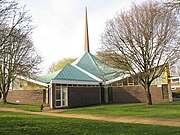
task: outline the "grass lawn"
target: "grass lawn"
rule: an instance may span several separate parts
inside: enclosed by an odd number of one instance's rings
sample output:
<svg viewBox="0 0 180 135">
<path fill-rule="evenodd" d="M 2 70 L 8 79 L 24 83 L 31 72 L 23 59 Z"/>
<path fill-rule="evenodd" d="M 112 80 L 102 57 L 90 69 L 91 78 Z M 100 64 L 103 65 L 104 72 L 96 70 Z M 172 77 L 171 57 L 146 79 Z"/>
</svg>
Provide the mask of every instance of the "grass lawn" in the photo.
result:
<svg viewBox="0 0 180 135">
<path fill-rule="evenodd" d="M 56 135 L 56 134 L 61 135 L 111 135 L 179 135 L 180 131 L 180 127 L 170 127 L 153 125 L 131 124 L 122 123 L 118 123 L 99 121 L 91 120 L 73 119 L 67 118 L 53 117 L 47 116 L 31 115 L 18 113 L 6 112 L 0 112 L 0 134 L 3 135 L 30 135 L 34 134 L 39 135 L 47 134 Z"/>
<path fill-rule="evenodd" d="M 41 111 L 41 109 L 40 105 L 36 105 L 24 104 L 12 104 L 14 103 L 3 104 L 0 100 L 0 107 L 14 108 L 20 109 L 24 110 L 37 112 Z"/>
<path fill-rule="evenodd" d="M 161 103 L 155 104 L 151 106 L 145 106 L 145 105 L 140 103 L 136 104 L 115 104 L 103 105 L 87 107 L 80 108 L 70 109 L 65 110 L 63 113 L 80 114 L 88 114 L 99 115 L 118 116 L 129 116 L 146 117 L 150 117 L 169 118 L 180 118 L 180 102 L 168 102 L 166 103 Z"/>
</svg>

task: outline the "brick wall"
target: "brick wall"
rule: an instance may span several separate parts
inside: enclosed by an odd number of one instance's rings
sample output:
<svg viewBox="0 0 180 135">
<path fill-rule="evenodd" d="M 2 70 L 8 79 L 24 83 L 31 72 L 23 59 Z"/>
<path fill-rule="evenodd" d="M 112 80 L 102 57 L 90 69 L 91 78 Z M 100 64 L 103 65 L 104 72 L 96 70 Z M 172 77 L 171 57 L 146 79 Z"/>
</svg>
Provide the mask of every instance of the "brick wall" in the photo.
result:
<svg viewBox="0 0 180 135">
<path fill-rule="evenodd" d="M 113 95 L 113 102 L 118 103 L 132 103 L 145 102 L 146 100 L 145 91 L 143 87 L 141 86 L 126 86 L 122 87 L 115 87 L 117 88 L 113 87 L 112 89 Z M 153 102 L 160 102 L 165 101 L 162 97 L 162 87 L 157 87 L 156 85 L 152 85 L 151 88 L 151 93 Z"/>
<path fill-rule="evenodd" d="M 167 99 L 163 99 L 162 91 L 162 87 L 157 87 L 156 85 L 152 85 L 151 88 L 152 101 L 155 102 L 160 102 L 167 101 Z M 168 98 L 168 95 L 167 96 Z"/>
<path fill-rule="evenodd" d="M 68 102 L 69 100 L 68 105 L 70 107 L 75 107 L 82 106 L 95 105 L 100 104 L 100 88 L 96 87 L 92 87 L 88 88 L 89 87 L 69 87 L 68 90 Z"/>
<path fill-rule="evenodd" d="M 46 99 L 46 94 L 45 92 L 47 91 L 43 90 L 12 90 L 14 91 L 9 91 L 7 99 L 7 101 L 13 103 L 28 104 L 40 104 L 45 103 Z"/>
</svg>

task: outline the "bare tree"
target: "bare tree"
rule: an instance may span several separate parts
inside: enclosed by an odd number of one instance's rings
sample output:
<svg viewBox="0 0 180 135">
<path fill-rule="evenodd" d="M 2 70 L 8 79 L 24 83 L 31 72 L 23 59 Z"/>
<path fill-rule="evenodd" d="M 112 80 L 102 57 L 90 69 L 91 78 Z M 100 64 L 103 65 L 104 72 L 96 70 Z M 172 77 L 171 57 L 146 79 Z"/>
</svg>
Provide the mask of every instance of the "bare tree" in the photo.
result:
<svg viewBox="0 0 180 135">
<path fill-rule="evenodd" d="M 31 16 L 29 15 L 27 10 L 25 10 L 25 7 L 19 7 L 19 4 L 15 1 L 11 1 L 11 2 L 4 0 L 0 0 L 0 54 L 1 52 L 0 61 L 0 91 L 2 95 L 2 97 L 3 103 L 7 103 L 6 99 L 8 94 L 11 82 L 14 81 L 17 76 L 30 76 L 35 74 L 38 70 L 37 65 L 41 62 L 41 58 L 36 51 L 36 50 L 31 40 L 30 36 L 32 32 L 33 29 Z"/>
<path fill-rule="evenodd" d="M 176 63 L 170 67 L 171 71 L 171 76 L 180 76 L 180 59 L 176 62 L 178 63 Z"/>
<path fill-rule="evenodd" d="M 124 57 L 122 60 L 121 57 L 123 56 L 119 57 L 118 56 L 113 54 L 112 52 L 103 51 L 99 51 L 95 53 L 97 54 L 96 55 L 97 57 L 108 65 L 114 68 L 121 69 L 125 71 L 128 70 L 127 68 L 123 63 Z M 120 65 L 119 62 L 121 62 L 121 63 Z M 120 60 L 121 58 L 121 61 Z"/>
<path fill-rule="evenodd" d="M 180 57 L 179 33 L 178 35 L 179 30 L 177 18 L 173 10 L 169 11 L 164 4 L 156 1 L 150 1 L 139 4 L 132 4 L 130 11 L 125 11 L 117 14 L 114 18 L 110 20 L 106 23 L 106 27 L 101 39 L 103 44 L 102 49 L 115 55 L 119 60 L 119 64 L 124 64 L 127 68 L 129 70 L 129 74 L 134 75 L 138 75 L 140 79 L 140 82 L 144 88 L 146 93 L 147 105 L 152 105 L 151 95 L 150 90 L 150 86 L 153 80 L 154 80 L 160 76 L 164 70 L 164 69 L 168 62 L 171 64 L 177 61 Z"/>
<path fill-rule="evenodd" d="M 171 10 L 176 10 L 179 14 L 180 6 L 180 1 L 178 0 L 170 0 L 167 2 L 165 2 L 166 6 Z"/>
</svg>

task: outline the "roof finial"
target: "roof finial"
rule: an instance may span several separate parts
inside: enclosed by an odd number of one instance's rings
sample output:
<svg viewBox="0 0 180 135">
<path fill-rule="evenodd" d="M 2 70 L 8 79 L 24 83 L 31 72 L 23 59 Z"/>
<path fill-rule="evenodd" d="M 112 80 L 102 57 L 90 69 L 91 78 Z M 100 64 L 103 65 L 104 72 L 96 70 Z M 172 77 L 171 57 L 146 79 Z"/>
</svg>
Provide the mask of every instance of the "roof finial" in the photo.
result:
<svg viewBox="0 0 180 135">
<path fill-rule="evenodd" d="M 90 52 L 89 47 L 89 40 L 88 29 L 88 25 L 87 12 L 87 6 L 85 9 L 85 35 L 84 48 L 85 53 L 86 52 Z"/>
</svg>

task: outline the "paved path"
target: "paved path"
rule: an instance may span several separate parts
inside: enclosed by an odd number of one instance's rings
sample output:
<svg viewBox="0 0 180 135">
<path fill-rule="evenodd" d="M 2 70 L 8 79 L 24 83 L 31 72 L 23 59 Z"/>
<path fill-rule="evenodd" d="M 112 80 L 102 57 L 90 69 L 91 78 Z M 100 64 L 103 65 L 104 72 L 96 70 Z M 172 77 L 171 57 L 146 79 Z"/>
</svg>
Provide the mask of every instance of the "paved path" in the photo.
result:
<svg viewBox="0 0 180 135">
<path fill-rule="evenodd" d="M 12 108 L 0 108 L 0 111 L 5 111 L 21 113 L 30 114 L 40 115 L 49 116 L 61 117 L 72 118 L 77 118 L 93 120 L 98 120 L 114 122 L 134 123 L 145 124 L 159 125 L 166 126 L 171 126 L 180 127 L 180 118 L 171 119 L 169 118 L 145 118 L 129 116 L 99 116 L 95 115 L 77 114 L 65 114 L 51 111 L 43 112 L 34 112 L 26 111 L 18 109 Z"/>
</svg>

